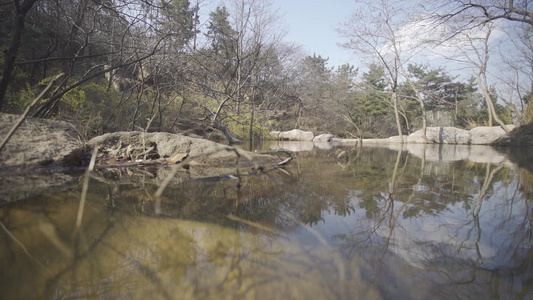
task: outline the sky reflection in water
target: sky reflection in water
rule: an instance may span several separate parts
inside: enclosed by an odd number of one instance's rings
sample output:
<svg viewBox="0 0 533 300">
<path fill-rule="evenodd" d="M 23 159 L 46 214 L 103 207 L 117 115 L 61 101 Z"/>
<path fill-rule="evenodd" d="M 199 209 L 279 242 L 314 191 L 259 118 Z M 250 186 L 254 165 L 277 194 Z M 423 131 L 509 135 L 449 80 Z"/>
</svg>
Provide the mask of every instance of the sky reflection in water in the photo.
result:
<svg viewBox="0 0 533 300">
<path fill-rule="evenodd" d="M 510 162 L 487 147 L 417 147 L 398 149 L 365 147 L 361 150 L 346 148 L 323 149 L 299 152 L 296 160 L 283 171 L 272 170 L 265 175 L 242 178 L 240 190 L 235 180 L 221 181 L 190 180 L 184 172 L 165 192 L 161 204 L 161 216 L 155 215 L 153 196 L 166 170 L 115 170 L 93 174 L 81 231 L 77 236 L 74 231 L 81 186 L 62 192 L 38 195 L 0 208 L 0 218 L 3 226 L 0 232 L 0 299 L 82 298 L 153 299 L 433 299 L 466 298 L 487 299 L 532 297 L 532 174 Z M 336 159 L 339 150 L 347 151 L 348 159 Z"/>
</svg>

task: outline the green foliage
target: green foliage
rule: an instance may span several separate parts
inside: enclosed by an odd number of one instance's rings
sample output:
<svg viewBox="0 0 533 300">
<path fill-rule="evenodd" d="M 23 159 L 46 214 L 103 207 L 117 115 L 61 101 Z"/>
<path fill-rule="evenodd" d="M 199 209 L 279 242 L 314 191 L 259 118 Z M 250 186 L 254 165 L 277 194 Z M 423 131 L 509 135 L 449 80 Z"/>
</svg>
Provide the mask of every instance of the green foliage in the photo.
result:
<svg viewBox="0 0 533 300">
<path fill-rule="evenodd" d="M 223 7 L 217 7 L 215 11 L 210 13 L 210 17 L 209 22 L 207 36 L 211 43 L 212 48 L 216 54 L 221 53 L 227 57 L 231 54 L 235 52 L 236 43 L 236 36 L 237 32 L 233 29 L 229 21 L 229 13 L 226 7 L 222 6 Z"/>
<path fill-rule="evenodd" d="M 507 124 L 511 124 L 513 123 L 513 119 L 512 112 L 510 108 L 497 103 L 494 106 L 496 113 L 503 123 Z"/>
<path fill-rule="evenodd" d="M 6 94 L 7 103 L 5 111 L 12 113 L 21 113 L 40 93 L 56 75 L 50 76 L 41 80 L 38 84 L 32 84 L 28 78 L 27 74 L 21 70 L 16 68 L 14 74 L 13 80 L 19 82 L 19 84 L 15 84 L 11 85 Z M 44 103 L 47 99 L 46 94 L 40 101 L 37 105 Z M 20 83 L 24 83 L 23 87 Z"/>
<path fill-rule="evenodd" d="M 527 103 L 525 108 L 523 112 L 522 113 L 521 120 L 521 124 L 528 124 L 532 122 L 533 122 L 533 101 L 528 103 Z"/>
<path fill-rule="evenodd" d="M 369 71 L 363 74 L 363 82 L 362 82 L 365 86 L 365 88 L 369 88 L 373 90 L 380 91 L 384 91 L 387 86 L 387 80 L 385 76 L 385 70 L 379 65 L 374 63 L 369 66 Z"/>
<path fill-rule="evenodd" d="M 242 140 L 249 140 L 251 118 L 251 114 L 250 107 L 247 105 L 242 107 L 242 109 L 239 115 L 232 113 L 228 113 L 224 121 L 226 125 L 231 131 L 237 137 Z M 270 131 L 269 122 L 265 119 L 264 115 L 254 111 L 254 116 L 252 134 L 254 139 L 260 139 L 264 137 L 268 137 Z"/>
<path fill-rule="evenodd" d="M 377 120 L 381 120 L 381 117 L 391 113 L 390 94 L 385 90 L 387 86 L 387 82 L 383 68 L 376 64 L 371 64 L 369 70 L 362 75 L 363 81 L 356 85 L 356 89 L 353 100 L 354 104 L 350 111 L 350 116 L 355 123 L 361 125 L 361 130 L 367 135 L 377 131 L 374 129 L 377 124 Z"/>
<path fill-rule="evenodd" d="M 58 88 L 58 92 L 63 93 L 65 88 L 81 80 L 85 83 L 65 93 L 54 107 L 49 117 L 72 121 L 85 138 L 103 132 L 121 130 L 145 130 L 149 119 L 153 121 L 150 130 L 184 129 L 181 124 L 199 124 L 219 108 L 221 102 L 229 99 L 222 108 L 219 119 L 241 139 L 248 138 L 251 120 L 250 103 L 243 98 L 245 94 L 256 94 L 253 128 L 253 136 L 265 136 L 271 130 L 289 130 L 297 126 L 317 132 L 327 132 L 346 137 L 359 126 L 364 136 L 386 137 L 395 126 L 387 71 L 378 64 L 372 64 L 360 77 L 356 66 L 347 64 L 334 68 L 328 66 L 328 58 L 316 54 L 300 57 L 291 48 L 279 42 L 277 33 L 270 35 L 266 7 L 245 2 L 248 19 L 221 6 L 210 13 L 207 26 L 198 26 L 198 7 L 192 7 L 189 0 L 159 0 L 150 5 L 137 1 L 130 2 L 136 10 L 114 5 L 103 6 L 91 1 L 37 1 L 28 14 L 15 69 L 2 108 L 4 112 L 20 113 L 42 90 L 51 76 L 61 72 L 66 73 L 68 82 Z M 453 109 L 458 126 L 485 124 L 487 115 L 483 99 L 476 91 L 474 80 L 459 82 L 443 68 L 432 69 L 424 65 L 409 65 L 410 76 L 421 89 L 428 109 Z M 399 81 L 401 111 L 413 128 L 420 123 L 421 111 L 409 86 Z M 5 63 L 4 51 L 9 47 L 13 33 L 14 5 L 8 4 L 0 16 L 0 51 L 0 68 Z M 101 78 L 102 66 L 119 68 L 112 72 L 114 90 Z M 509 108 L 496 104 L 497 112 L 506 123 L 512 122 Z M 524 120 L 533 120 L 531 103 L 523 114 Z M 145 55 L 151 56 L 137 63 L 131 60 Z M 195 39 L 202 27 L 204 39 Z M 140 70 L 146 71 L 146 78 L 139 78 Z M 236 25 L 240 16 L 243 28 Z M 497 102 L 497 95 L 493 92 L 493 102 Z M 186 47 L 194 39 L 194 47 Z M 52 96 L 44 95 L 43 102 Z M 350 118 L 353 123 L 347 122 L 344 117 Z M 157 50 L 152 48 L 159 42 Z"/>
<path fill-rule="evenodd" d="M 198 21 L 194 19 L 195 13 L 195 9 L 190 9 L 188 0 L 163 0 L 161 3 L 161 17 L 156 20 L 160 22 L 161 32 L 165 33 L 175 45 L 173 45 L 179 49 L 189 40 L 194 36 L 195 32 L 193 31 L 194 27 Z"/>
</svg>

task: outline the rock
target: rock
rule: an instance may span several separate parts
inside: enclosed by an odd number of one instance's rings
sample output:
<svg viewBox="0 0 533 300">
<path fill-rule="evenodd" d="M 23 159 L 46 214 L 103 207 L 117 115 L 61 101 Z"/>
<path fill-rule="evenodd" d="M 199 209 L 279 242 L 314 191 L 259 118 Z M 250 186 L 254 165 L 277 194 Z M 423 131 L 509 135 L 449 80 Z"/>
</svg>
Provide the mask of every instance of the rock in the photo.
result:
<svg viewBox="0 0 533 300">
<path fill-rule="evenodd" d="M 290 131 L 280 132 L 279 135 L 279 140 L 298 141 L 313 141 L 314 136 L 313 132 L 307 131 L 303 131 L 298 129 L 294 129 Z"/>
<path fill-rule="evenodd" d="M 324 150 L 328 150 L 333 148 L 333 144 L 330 142 L 313 142 L 314 149 L 315 148 Z"/>
<path fill-rule="evenodd" d="M 270 144 L 270 149 L 275 151 L 278 150 L 285 150 L 293 152 L 308 151 L 314 150 L 313 149 L 315 144 L 312 142 L 307 141 L 307 142 L 282 141 L 280 141 L 275 144 Z"/>
<path fill-rule="evenodd" d="M 345 139 L 335 138 L 331 141 L 336 145 L 342 145 L 349 146 L 358 145 L 359 141 L 359 139 Z"/>
<path fill-rule="evenodd" d="M 478 163 L 503 164 L 512 168 L 511 162 L 507 158 L 505 154 L 497 151 L 496 148 L 484 145 L 448 145 L 444 146 L 441 144 L 411 144 L 389 143 L 377 143 L 372 145 L 372 147 L 382 147 L 396 151 L 407 151 L 414 156 L 427 161 L 470 161 Z"/>
<path fill-rule="evenodd" d="M 65 167 L 82 165 L 82 144 L 78 138 L 78 134 L 73 126 L 66 122 L 42 119 L 26 118 L 18 128 L 4 147 L 0 152 L 0 168 L 43 166 L 51 167 L 58 166 Z M 20 116 L 16 115 L 0 113 L 0 138 L 4 138 L 16 122 Z"/>
<path fill-rule="evenodd" d="M 204 163 L 210 166 L 226 165 L 234 162 L 237 156 L 231 147 L 207 140 L 194 138 L 178 134 L 174 134 L 161 132 L 154 133 L 136 132 L 117 132 L 102 135 L 89 140 L 88 145 L 93 146 L 97 146 L 106 154 L 112 156 L 118 153 L 128 153 L 123 150 L 128 148 L 139 149 L 146 147 L 153 147 L 156 152 L 158 157 L 162 159 L 172 159 L 178 156 L 182 156 L 186 153 L 197 162 Z M 272 156 L 258 154 L 241 150 L 244 153 L 250 157 L 256 159 L 261 163 L 261 160 L 270 161 L 275 161 Z M 240 161 L 246 161 L 246 158 Z M 134 156 L 129 158 L 135 159 Z"/>
<path fill-rule="evenodd" d="M 168 162 L 173 164 L 182 162 L 184 159 L 188 157 L 188 153 L 184 152 L 186 153 L 178 153 L 174 155 L 167 160 Z"/>
<path fill-rule="evenodd" d="M 423 130 L 421 129 L 411 134 L 407 137 L 407 143 L 424 143 L 451 144 L 465 144 L 465 145 L 470 143 L 470 131 L 453 127 L 427 127 L 426 134 L 428 141 L 425 141 L 423 137 Z"/>
<path fill-rule="evenodd" d="M 315 142 L 331 142 L 334 137 L 334 135 L 330 134 L 322 134 L 317 136 L 316 136 L 312 139 L 314 143 Z"/>
<path fill-rule="evenodd" d="M 32 197 L 40 196 L 44 194 L 53 194 L 71 190 L 79 184 L 79 176 L 82 175 L 71 172 L 67 173 L 58 172 L 48 173 L 31 173 L 31 177 L 26 174 L 14 174 L 8 171 L 9 172 L 0 172 L 0 205 L 2 205 L 18 201 Z"/>
<path fill-rule="evenodd" d="M 506 162 L 506 156 L 499 153 L 490 147 L 479 145 L 472 146 L 464 145 L 451 145 L 444 147 L 438 144 L 407 144 L 403 146 L 402 150 L 406 150 L 415 156 L 426 159 L 428 161 L 456 161 L 467 160 L 478 163 L 485 163 L 498 164 Z"/>
<path fill-rule="evenodd" d="M 233 156 L 235 155 L 227 152 L 228 147 L 211 141 L 189 137 L 183 135 L 158 132 L 156 133 L 132 132 L 116 132 L 102 135 L 92 139 L 87 143 L 91 146 L 98 146 L 103 150 L 110 149 L 111 154 L 115 154 L 118 149 L 123 149 L 128 147 L 132 147 L 136 148 L 150 145 L 155 147 L 155 149 L 161 158 L 170 158 L 180 153 L 187 153 L 188 149 L 191 155 L 207 154 L 211 153 L 217 156 Z"/>
<path fill-rule="evenodd" d="M 471 144 L 476 145 L 486 145 L 490 144 L 494 142 L 501 137 L 506 135 L 506 132 L 502 128 L 498 126 L 488 127 L 483 126 L 479 126 L 474 128 L 470 130 L 471 136 Z M 511 130 L 516 127 L 513 125 L 507 125 L 507 128 Z"/>
<path fill-rule="evenodd" d="M 394 136 L 387 138 L 388 142 L 393 143 L 401 143 L 403 139 L 404 144 L 405 142 L 406 144 L 408 136 L 403 135 L 405 136 L 399 137 L 401 136 Z"/>
<path fill-rule="evenodd" d="M 514 128 L 513 130 L 506 135 L 499 138 L 492 143 L 493 146 L 518 147 L 533 147 L 533 121 L 531 123 Z"/>
</svg>

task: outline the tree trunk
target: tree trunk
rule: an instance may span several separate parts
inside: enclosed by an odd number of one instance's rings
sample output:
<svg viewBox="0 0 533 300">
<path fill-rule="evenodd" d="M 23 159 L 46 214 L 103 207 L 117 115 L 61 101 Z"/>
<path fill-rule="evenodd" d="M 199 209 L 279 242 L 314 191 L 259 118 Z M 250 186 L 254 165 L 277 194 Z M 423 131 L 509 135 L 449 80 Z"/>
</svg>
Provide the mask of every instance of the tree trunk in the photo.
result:
<svg viewBox="0 0 533 300">
<path fill-rule="evenodd" d="M 492 126 L 492 117 L 499 124 L 504 131 L 508 133 L 510 131 L 507 127 L 505 123 L 500 119 L 495 110 L 495 108 L 489 93 L 486 78 L 482 77 L 481 74 L 477 74 L 477 77 L 480 88 L 481 88 L 484 95 L 485 102 L 486 102 L 489 113 L 489 126 Z"/>
<path fill-rule="evenodd" d="M 37 1 L 38 0 L 27 0 L 20 4 L 18 0 L 14 1 L 16 11 L 14 18 L 14 27 L 15 27 L 13 36 L 11 40 L 10 46 L 5 55 L 5 60 L 4 69 L 2 73 L 2 77 L 0 79 L 0 111 L 2 111 L 5 99 L 5 95 L 8 87 L 8 85 L 11 79 L 17 57 L 18 52 L 21 42 L 22 35 L 24 30 L 25 20 L 26 14 Z"/>
<path fill-rule="evenodd" d="M 253 132 L 254 114 L 254 104 L 252 101 L 251 106 L 251 115 L 249 131 L 249 135 L 250 147 L 252 147 L 253 141 Z"/>
<path fill-rule="evenodd" d="M 404 143 L 402 130 L 398 108 L 398 100 L 397 91 L 394 89 L 392 93 L 392 97 L 394 110 L 397 128 L 398 129 L 398 133 L 400 137 L 402 145 Z"/>
<path fill-rule="evenodd" d="M 240 144 L 242 143 L 239 139 L 235 138 L 229 129 L 229 128 L 219 121 L 215 119 L 213 119 L 211 123 L 212 126 L 217 129 L 221 131 L 229 142 L 231 144 L 229 145 L 236 144 Z"/>
<path fill-rule="evenodd" d="M 405 74 L 408 83 L 415 92 L 416 93 L 418 102 L 422 111 L 423 131 L 423 136 L 422 136 L 426 143 L 428 143 L 427 132 L 427 118 L 424 101 L 419 90 L 416 86 L 407 76 L 407 74 Z M 402 69 L 403 71 L 403 66 Z"/>
</svg>

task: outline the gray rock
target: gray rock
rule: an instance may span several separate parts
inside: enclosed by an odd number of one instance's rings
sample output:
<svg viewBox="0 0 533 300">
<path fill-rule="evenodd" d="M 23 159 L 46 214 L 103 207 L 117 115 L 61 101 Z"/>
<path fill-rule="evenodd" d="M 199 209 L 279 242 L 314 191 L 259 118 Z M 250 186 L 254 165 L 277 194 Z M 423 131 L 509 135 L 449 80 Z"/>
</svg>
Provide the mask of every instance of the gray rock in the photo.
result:
<svg viewBox="0 0 533 300">
<path fill-rule="evenodd" d="M 479 145 L 472 146 L 466 145 L 451 145 L 444 147 L 437 144 L 405 144 L 402 150 L 406 150 L 417 157 L 426 159 L 428 161 L 456 161 L 467 160 L 479 163 L 487 163 L 498 164 L 506 162 L 505 155 L 500 154 L 491 147 Z"/>
<path fill-rule="evenodd" d="M 78 134 L 73 126 L 67 122 L 30 118 L 26 118 L 18 128 L 4 147 L 0 152 L 0 168 L 13 167 L 46 166 L 77 166 L 81 164 L 82 160 L 82 144 L 78 138 Z M 9 114 L 0 114 L 0 138 L 4 138 L 16 122 L 20 116 Z"/>
<path fill-rule="evenodd" d="M 333 138 L 332 141 L 335 145 L 340 145 L 349 146 L 358 145 L 359 141 L 359 139 L 347 139 Z"/>
<path fill-rule="evenodd" d="M 314 148 L 326 150 L 332 149 L 333 148 L 333 144 L 330 142 L 313 142 Z"/>
<path fill-rule="evenodd" d="M 79 177 L 72 173 L 65 174 L 60 172 L 34 174 L 33 172 L 30 177 L 26 174 L 14 174 L 11 172 L 4 173 L 0 171 L 0 205 L 14 202 L 28 198 L 46 194 L 52 194 L 61 192 L 75 188 L 79 183 Z"/>
<path fill-rule="evenodd" d="M 154 133 L 136 132 L 116 132 L 102 135 L 89 140 L 88 145 L 93 146 L 99 146 L 100 149 L 113 151 L 124 148 L 129 146 L 139 148 L 155 147 L 155 150 L 160 158 L 168 158 L 180 153 L 186 153 L 190 149 L 189 154 L 195 156 L 203 155 L 215 158 L 232 157 L 236 155 L 226 150 L 230 147 L 207 140 L 189 137 L 184 135 L 158 132 Z"/>
<path fill-rule="evenodd" d="M 502 128 L 498 126 L 488 127 L 483 126 L 479 126 L 474 128 L 470 130 L 471 136 L 471 144 L 476 145 L 487 145 L 492 143 L 497 140 L 497 139 L 506 135 L 506 132 Z M 512 130 L 516 127 L 513 125 L 506 125 L 509 130 Z"/>
<path fill-rule="evenodd" d="M 298 129 L 294 129 L 290 131 L 280 132 L 279 135 L 279 140 L 298 141 L 313 141 L 314 136 L 313 132 L 307 131 L 303 131 Z"/>
<path fill-rule="evenodd" d="M 270 144 L 270 149 L 273 150 L 285 150 L 293 152 L 308 151 L 314 150 L 313 149 L 315 144 L 313 142 L 305 141 L 307 142 L 287 141 L 278 141 L 278 142 L 274 144 L 275 143 Z"/>
<path fill-rule="evenodd" d="M 159 132 L 154 133 L 136 132 L 117 132 L 102 135 L 89 140 L 88 145 L 93 146 L 98 146 L 100 151 L 111 156 L 116 156 L 127 152 L 127 149 L 148 149 L 154 147 L 150 159 L 159 158 L 170 158 L 177 154 L 188 152 L 190 157 L 196 162 L 209 166 L 215 166 L 230 165 L 234 168 L 234 162 L 237 157 L 234 148 L 208 140 L 189 137 L 184 135 Z M 258 163 L 268 163 L 277 161 L 276 157 L 240 150 L 240 153 L 244 153 Z M 130 157 L 133 159 L 143 159 L 142 155 L 138 157 Z M 244 158 L 239 161 L 244 163 L 248 160 Z"/>
<path fill-rule="evenodd" d="M 421 129 L 411 134 L 407 137 L 407 143 L 423 143 L 450 144 L 465 144 L 465 145 L 470 143 L 470 131 L 453 127 L 428 127 L 426 132 L 426 136 L 429 141 L 425 141 L 423 137 L 423 130 Z"/>
<path fill-rule="evenodd" d="M 313 139 L 314 142 L 331 142 L 334 137 L 334 135 L 330 134 L 320 134 L 322 135 L 315 136 Z"/>
<path fill-rule="evenodd" d="M 405 136 L 399 137 L 401 136 L 394 136 L 387 138 L 388 142 L 393 143 L 401 143 L 403 139 L 404 144 L 406 142 L 408 137 L 404 135 Z"/>
</svg>

